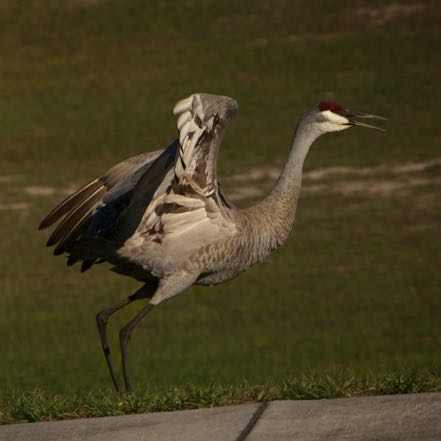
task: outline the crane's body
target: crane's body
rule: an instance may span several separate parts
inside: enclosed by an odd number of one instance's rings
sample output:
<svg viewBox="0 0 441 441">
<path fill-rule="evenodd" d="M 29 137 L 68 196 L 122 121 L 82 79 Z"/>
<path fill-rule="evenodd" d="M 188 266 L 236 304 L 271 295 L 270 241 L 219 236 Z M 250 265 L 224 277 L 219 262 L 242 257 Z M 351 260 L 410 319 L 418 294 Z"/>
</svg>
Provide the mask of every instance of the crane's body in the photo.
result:
<svg viewBox="0 0 441 441">
<path fill-rule="evenodd" d="M 285 242 L 292 228 L 301 186 L 303 164 L 312 142 L 323 133 L 343 130 L 353 125 L 370 126 L 348 118 L 354 116 L 372 118 L 376 116 L 350 112 L 331 102 L 322 103 L 300 119 L 288 159 L 273 190 L 264 200 L 246 209 L 239 209 L 230 202 L 217 181 L 216 166 L 218 151 L 226 126 L 237 110 L 237 104 L 232 98 L 203 94 L 195 94 L 175 104 L 174 113 L 178 118 L 179 138 L 163 150 L 142 154 L 117 164 L 102 176 L 86 185 L 57 206 L 41 223 L 40 228 L 45 228 L 56 222 L 61 221 L 48 240 L 48 246 L 57 244 L 54 254 L 69 253 L 68 265 L 82 260 L 82 271 L 86 270 L 95 263 L 105 261 L 112 263 L 114 271 L 132 277 L 144 283 L 140 290 L 114 307 L 102 311 L 96 316 L 107 363 L 116 389 L 120 390 L 110 357 L 106 334 L 107 321 L 111 314 L 133 301 L 143 298 L 149 299 L 148 303 L 121 331 L 120 335 L 124 378 L 127 390 L 131 389 L 127 371 L 127 345 L 133 328 L 154 307 L 176 295 L 193 284 L 212 285 L 232 279 L 255 263 L 261 261 Z"/>
</svg>

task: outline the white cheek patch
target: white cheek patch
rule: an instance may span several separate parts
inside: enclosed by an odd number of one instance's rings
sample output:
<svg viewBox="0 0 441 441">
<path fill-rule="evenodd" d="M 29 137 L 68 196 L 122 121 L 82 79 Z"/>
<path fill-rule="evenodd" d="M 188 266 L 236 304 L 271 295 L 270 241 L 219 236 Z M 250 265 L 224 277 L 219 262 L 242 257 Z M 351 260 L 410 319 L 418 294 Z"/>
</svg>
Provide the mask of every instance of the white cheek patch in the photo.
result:
<svg viewBox="0 0 441 441">
<path fill-rule="evenodd" d="M 347 124 L 349 121 L 346 117 L 339 115 L 328 110 L 322 112 L 322 116 L 323 114 L 327 120 L 332 123 L 341 125 L 342 124 Z"/>
</svg>

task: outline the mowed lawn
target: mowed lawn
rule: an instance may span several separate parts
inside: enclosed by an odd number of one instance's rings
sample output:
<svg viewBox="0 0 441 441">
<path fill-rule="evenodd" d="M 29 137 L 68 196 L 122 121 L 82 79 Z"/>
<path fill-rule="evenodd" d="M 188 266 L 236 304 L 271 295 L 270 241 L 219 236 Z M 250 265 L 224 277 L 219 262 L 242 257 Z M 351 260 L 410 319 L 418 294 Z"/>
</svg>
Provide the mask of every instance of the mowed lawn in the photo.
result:
<svg viewBox="0 0 441 441">
<path fill-rule="evenodd" d="M 260 384 L 272 385 L 306 376 L 361 379 L 410 374 L 433 380 L 433 390 L 441 386 L 441 278 L 440 191 L 441 126 L 439 122 L 440 85 L 441 7 L 437 1 L 273 1 L 162 2 L 86 0 L 10 2 L 0 6 L 0 226 L 3 235 L 0 259 L 0 393 L 17 396 L 37 390 L 47 394 L 98 392 L 111 388 L 95 325 L 95 313 L 134 292 L 140 284 L 96 266 L 85 274 L 65 266 L 65 257 L 54 258 L 44 246 L 47 234 L 36 229 L 41 218 L 69 192 L 126 157 L 168 145 L 177 132 L 171 110 L 175 101 L 196 91 L 229 95 L 239 100 L 240 110 L 223 143 L 218 171 L 230 192 L 243 185 L 259 191 L 238 198 L 238 205 L 247 205 L 272 186 L 272 178 L 251 179 L 252 171 L 281 166 L 286 158 L 295 125 L 301 114 L 322 99 L 332 99 L 352 109 L 388 116 L 387 133 L 356 128 L 320 139 L 312 148 L 305 167 L 308 172 L 339 166 L 351 167 L 345 175 L 329 172 L 318 181 L 306 180 L 293 233 L 287 244 L 264 262 L 229 283 L 211 288 L 195 287 L 154 311 L 136 330 L 129 349 L 131 374 L 138 391 L 162 390 L 189 385 L 202 388 L 215 384 L 226 388 Z M 141 306 L 136 303 L 110 321 L 111 343 L 118 358 L 117 332 Z M 250 173 L 248 182 L 236 178 Z"/>
</svg>

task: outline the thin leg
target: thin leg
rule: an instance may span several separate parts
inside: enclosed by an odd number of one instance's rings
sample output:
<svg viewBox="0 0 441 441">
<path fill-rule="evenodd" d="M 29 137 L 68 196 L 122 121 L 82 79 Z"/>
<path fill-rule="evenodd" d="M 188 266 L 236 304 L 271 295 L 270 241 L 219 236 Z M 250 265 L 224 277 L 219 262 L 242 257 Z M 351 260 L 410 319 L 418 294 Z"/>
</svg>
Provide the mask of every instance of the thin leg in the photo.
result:
<svg viewBox="0 0 441 441">
<path fill-rule="evenodd" d="M 128 376 L 127 355 L 127 347 L 131 337 L 132 332 L 137 325 L 154 307 L 175 296 L 194 283 L 197 277 L 197 274 L 182 272 L 183 273 L 174 274 L 161 280 L 154 291 L 152 290 L 152 294 L 150 302 L 142 309 L 138 313 L 128 324 L 121 329 L 119 334 L 120 340 L 123 375 L 126 388 L 129 393 L 132 389 Z"/>
<path fill-rule="evenodd" d="M 120 386 L 115 373 L 110 354 L 110 349 L 107 340 L 107 334 L 106 329 L 108 320 L 112 314 L 127 305 L 131 303 L 130 298 L 126 298 L 119 303 L 113 307 L 108 308 L 101 311 L 96 315 L 96 319 L 99 333 L 101 339 L 102 347 L 105 357 L 106 361 L 112 380 L 114 386 L 117 392 L 121 392 Z"/>
<path fill-rule="evenodd" d="M 118 393 L 121 389 L 115 373 L 110 354 L 110 350 L 107 339 L 107 334 L 106 330 L 108 321 L 111 315 L 134 301 L 144 298 L 149 298 L 154 291 L 151 287 L 143 286 L 143 287 L 127 298 L 123 300 L 113 307 L 107 308 L 99 312 L 96 316 L 97 324 L 102 346 L 106 361 L 112 380 L 114 387 Z"/>
<path fill-rule="evenodd" d="M 123 375 L 126 388 L 128 392 L 132 392 L 132 387 L 128 376 L 127 353 L 127 347 L 130 340 L 132 331 L 137 325 L 155 306 L 149 303 L 142 309 L 138 313 L 128 324 L 121 329 L 119 335 L 120 339 L 121 351 L 122 363 Z"/>
</svg>

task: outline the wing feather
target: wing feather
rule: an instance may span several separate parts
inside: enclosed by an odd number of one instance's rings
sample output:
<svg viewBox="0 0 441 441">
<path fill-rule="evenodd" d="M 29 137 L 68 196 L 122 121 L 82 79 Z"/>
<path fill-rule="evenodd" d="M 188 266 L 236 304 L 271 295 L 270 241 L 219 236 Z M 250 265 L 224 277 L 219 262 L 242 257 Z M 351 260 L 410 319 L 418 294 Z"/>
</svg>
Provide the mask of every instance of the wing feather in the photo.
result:
<svg viewBox="0 0 441 441">
<path fill-rule="evenodd" d="M 216 165 L 219 147 L 227 124 L 236 112 L 238 107 L 236 101 L 228 97 L 197 93 L 178 102 L 173 109 L 173 114 L 178 116 L 177 125 L 179 132 L 179 140 L 180 144 L 179 155 L 175 164 L 175 174 L 178 182 L 185 182 L 186 178 L 190 178 L 198 184 L 204 195 L 216 192 L 218 187 L 216 171 Z"/>
<path fill-rule="evenodd" d="M 156 151 L 135 156 L 115 165 L 100 177 L 93 180 L 72 194 L 53 209 L 39 225 L 40 230 L 46 228 L 60 221 L 60 222 L 47 241 L 47 246 L 57 245 L 54 251 L 56 255 L 69 251 L 73 243 L 87 231 L 96 209 L 105 200 L 110 203 L 117 198 L 130 193 L 136 185 L 137 181 L 142 177 L 142 172 L 150 166 L 162 151 Z M 71 265 L 80 259 L 74 256 L 68 259 L 68 264 Z M 88 269 L 91 265 L 85 264 L 84 268 Z"/>
<path fill-rule="evenodd" d="M 54 224 L 66 214 L 77 207 L 81 202 L 87 198 L 92 194 L 98 189 L 102 187 L 102 185 L 97 178 L 87 184 L 71 195 L 54 208 L 44 219 L 39 225 L 39 229 L 44 229 Z"/>
<path fill-rule="evenodd" d="M 227 124 L 238 108 L 237 104 L 232 98 L 197 93 L 178 102 L 172 111 L 177 117 L 178 139 L 164 150 L 139 155 L 117 164 L 102 176 L 90 182 L 55 207 L 40 224 L 40 228 L 46 228 L 55 223 L 61 221 L 48 240 L 48 246 L 56 245 L 55 254 L 69 252 L 68 265 L 83 259 L 82 270 L 86 270 L 102 257 L 94 254 L 93 250 L 86 256 L 72 251 L 76 242 L 104 236 L 110 231 L 114 240 L 123 243 L 137 231 L 142 234 L 160 235 L 166 251 L 183 256 L 188 252 L 217 237 L 230 234 L 235 228 L 231 206 L 224 197 L 217 181 L 216 165 L 219 147 Z"/>
<path fill-rule="evenodd" d="M 194 94 L 176 103 L 173 112 L 177 117 L 177 125 L 179 133 L 179 144 L 172 172 L 157 190 L 145 211 L 143 221 L 144 231 L 155 236 L 160 235 L 160 242 L 166 251 L 171 253 L 174 257 L 186 254 L 215 238 L 234 233 L 236 228 L 232 216 L 231 205 L 227 204 L 219 188 L 216 172 L 216 165 L 219 146 L 228 121 L 237 111 L 237 104 L 232 98 L 203 94 Z"/>
</svg>

